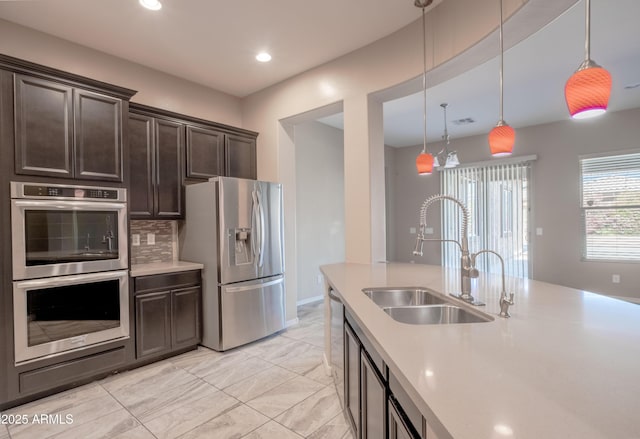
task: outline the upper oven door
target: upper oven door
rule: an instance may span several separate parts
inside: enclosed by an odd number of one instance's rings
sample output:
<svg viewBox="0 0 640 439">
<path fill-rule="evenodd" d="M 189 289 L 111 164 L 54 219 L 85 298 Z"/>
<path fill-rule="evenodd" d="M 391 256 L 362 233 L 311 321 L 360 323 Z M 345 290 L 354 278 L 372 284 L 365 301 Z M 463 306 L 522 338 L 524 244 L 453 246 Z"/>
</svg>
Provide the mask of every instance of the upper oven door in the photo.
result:
<svg viewBox="0 0 640 439">
<path fill-rule="evenodd" d="M 12 228 L 12 249 L 13 279 L 17 280 L 122 269 L 128 268 L 127 239 L 126 204 L 117 202 L 74 201 L 14 199 L 11 202 Z"/>
</svg>

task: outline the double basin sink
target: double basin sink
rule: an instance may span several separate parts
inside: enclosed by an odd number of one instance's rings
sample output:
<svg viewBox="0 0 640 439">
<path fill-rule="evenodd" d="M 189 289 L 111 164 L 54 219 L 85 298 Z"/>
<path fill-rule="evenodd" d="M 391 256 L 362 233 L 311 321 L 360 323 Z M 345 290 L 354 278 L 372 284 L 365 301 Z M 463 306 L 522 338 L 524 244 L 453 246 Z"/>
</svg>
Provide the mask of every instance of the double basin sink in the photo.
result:
<svg viewBox="0 0 640 439">
<path fill-rule="evenodd" d="M 479 312 L 472 312 L 456 304 L 445 296 L 428 289 L 415 287 L 391 288 L 385 287 L 383 288 L 366 288 L 361 291 L 380 307 L 393 319 L 403 323 L 419 325 L 473 323 L 488 322 L 494 319 Z"/>
</svg>

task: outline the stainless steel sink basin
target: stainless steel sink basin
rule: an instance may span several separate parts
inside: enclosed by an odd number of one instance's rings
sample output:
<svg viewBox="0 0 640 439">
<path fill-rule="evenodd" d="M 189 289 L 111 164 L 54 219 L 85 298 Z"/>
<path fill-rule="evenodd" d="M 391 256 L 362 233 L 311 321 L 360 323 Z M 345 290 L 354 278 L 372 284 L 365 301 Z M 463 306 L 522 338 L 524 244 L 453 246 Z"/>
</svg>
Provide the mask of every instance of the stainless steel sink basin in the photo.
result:
<svg viewBox="0 0 640 439">
<path fill-rule="evenodd" d="M 411 287 L 401 288 L 369 288 L 361 290 L 375 303 L 382 308 L 388 307 L 407 306 L 432 305 L 443 304 L 448 303 L 442 296 L 423 288 Z"/>
<path fill-rule="evenodd" d="M 492 321 L 492 318 L 479 315 L 468 311 L 462 308 L 448 304 L 442 305 L 416 306 L 403 306 L 387 307 L 383 308 L 384 312 L 395 320 L 403 323 L 419 325 L 440 324 L 475 323 Z"/>
</svg>

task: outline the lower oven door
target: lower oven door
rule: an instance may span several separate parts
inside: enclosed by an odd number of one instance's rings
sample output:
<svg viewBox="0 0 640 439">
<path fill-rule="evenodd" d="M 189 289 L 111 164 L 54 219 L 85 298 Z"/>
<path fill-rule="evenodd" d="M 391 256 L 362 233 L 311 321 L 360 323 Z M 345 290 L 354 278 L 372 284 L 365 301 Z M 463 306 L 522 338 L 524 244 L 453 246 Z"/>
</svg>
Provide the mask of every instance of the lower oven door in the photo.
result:
<svg viewBox="0 0 640 439">
<path fill-rule="evenodd" d="M 128 270 L 117 271 L 19 281 L 13 283 L 15 360 L 16 365 L 28 361 L 83 348 L 100 343 L 129 337 L 129 305 Z"/>
</svg>

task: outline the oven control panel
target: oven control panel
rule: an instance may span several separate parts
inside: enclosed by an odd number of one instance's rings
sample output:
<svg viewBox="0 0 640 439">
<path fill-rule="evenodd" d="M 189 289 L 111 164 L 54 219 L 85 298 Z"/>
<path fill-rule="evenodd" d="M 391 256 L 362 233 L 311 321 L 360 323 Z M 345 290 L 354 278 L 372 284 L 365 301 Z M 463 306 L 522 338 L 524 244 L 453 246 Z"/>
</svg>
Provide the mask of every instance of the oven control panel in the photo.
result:
<svg viewBox="0 0 640 439">
<path fill-rule="evenodd" d="M 88 200 L 97 201 L 101 200 L 108 201 L 125 201 L 125 189 L 121 188 L 109 188 L 85 186 L 80 186 L 28 183 L 12 183 L 12 198 L 30 198 L 49 199 Z"/>
</svg>

